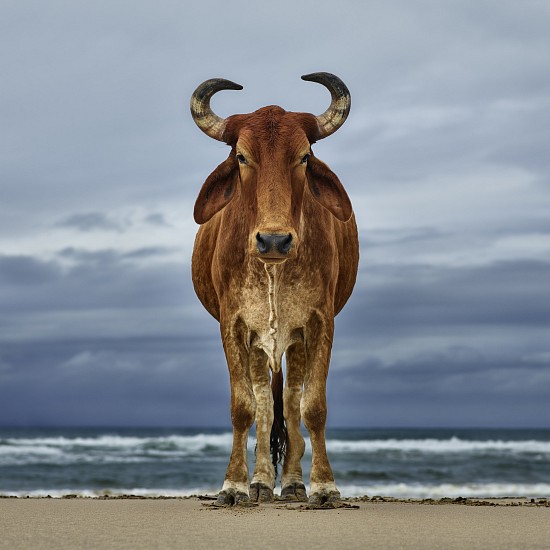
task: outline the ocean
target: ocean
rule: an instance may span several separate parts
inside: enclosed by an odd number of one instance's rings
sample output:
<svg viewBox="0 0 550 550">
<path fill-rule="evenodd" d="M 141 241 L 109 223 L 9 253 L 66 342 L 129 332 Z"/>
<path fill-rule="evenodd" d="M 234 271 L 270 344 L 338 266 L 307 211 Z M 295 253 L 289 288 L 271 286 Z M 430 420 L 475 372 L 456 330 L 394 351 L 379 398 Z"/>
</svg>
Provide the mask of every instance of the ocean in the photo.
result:
<svg viewBox="0 0 550 550">
<path fill-rule="evenodd" d="M 145 496 L 184 496 L 194 494 L 214 494 L 221 488 L 230 452 L 232 437 L 229 429 L 43 428 L 0 428 L 0 496 L 59 496 L 70 494 L 90 496 L 130 494 Z M 481 497 L 519 496 L 524 497 L 550 497 L 550 429 L 329 429 L 327 433 L 327 448 L 337 484 L 343 497 L 380 495 L 404 498 Z M 306 453 L 302 462 L 307 483 L 312 450 L 306 437 Z M 249 463 L 253 465 L 254 437 L 249 437 Z"/>
</svg>

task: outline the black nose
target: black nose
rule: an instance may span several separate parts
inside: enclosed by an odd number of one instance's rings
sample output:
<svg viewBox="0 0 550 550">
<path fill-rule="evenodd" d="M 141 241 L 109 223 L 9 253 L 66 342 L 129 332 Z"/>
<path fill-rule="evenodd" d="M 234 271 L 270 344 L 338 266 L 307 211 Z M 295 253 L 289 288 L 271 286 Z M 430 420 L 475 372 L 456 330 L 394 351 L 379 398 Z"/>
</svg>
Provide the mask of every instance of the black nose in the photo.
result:
<svg viewBox="0 0 550 550">
<path fill-rule="evenodd" d="M 287 255 L 291 247 L 292 241 L 292 234 L 277 234 L 257 233 L 256 238 L 258 251 L 263 255 L 274 252 L 283 255 Z"/>
</svg>

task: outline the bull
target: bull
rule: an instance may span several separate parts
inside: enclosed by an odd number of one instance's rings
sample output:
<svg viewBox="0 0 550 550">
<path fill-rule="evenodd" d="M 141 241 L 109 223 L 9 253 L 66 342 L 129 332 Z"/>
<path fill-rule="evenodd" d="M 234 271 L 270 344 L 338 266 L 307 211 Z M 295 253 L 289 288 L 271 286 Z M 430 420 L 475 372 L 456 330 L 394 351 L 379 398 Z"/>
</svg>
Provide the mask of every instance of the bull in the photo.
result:
<svg viewBox="0 0 550 550">
<path fill-rule="evenodd" d="M 216 499 L 221 506 L 250 500 L 260 502 L 273 500 L 278 463 L 282 461 L 281 497 L 288 500 L 307 500 L 301 464 L 306 444 L 300 430 L 301 419 L 309 432 L 312 450 L 309 503 L 320 504 L 341 499 L 325 449 L 326 385 L 334 332 L 334 317 L 345 306 L 356 281 L 359 252 L 357 228 L 350 200 L 338 177 L 312 153 L 311 145 L 335 132 L 346 121 L 351 105 L 349 90 L 339 78 L 329 73 L 312 73 L 301 78 L 324 85 L 331 93 L 331 106 L 321 115 L 285 111 L 277 106 L 267 106 L 249 114 L 238 114 L 222 119 L 210 107 L 211 97 L 220 90 L 239 90 L 243 87 L 225 79 L 212 79 L 200 84 L 191 97 L 191 114 L 203 133 L 232 147 L 228 157 L 208 176 L 200 191 L 194 207 L 194 218 L 199 226 L 192 258 L 192 277 L 196 295 L 209 313 L 220 323 L 221 337 L 230 375 L 233 446 L 223 485 Z M 255 421 L 257 438 L 255 468 L 250 481 L 247 460 L 247 434 Z M 286 381 L 283 389 L 282 359 L 285 355 Z"/>
</svg>

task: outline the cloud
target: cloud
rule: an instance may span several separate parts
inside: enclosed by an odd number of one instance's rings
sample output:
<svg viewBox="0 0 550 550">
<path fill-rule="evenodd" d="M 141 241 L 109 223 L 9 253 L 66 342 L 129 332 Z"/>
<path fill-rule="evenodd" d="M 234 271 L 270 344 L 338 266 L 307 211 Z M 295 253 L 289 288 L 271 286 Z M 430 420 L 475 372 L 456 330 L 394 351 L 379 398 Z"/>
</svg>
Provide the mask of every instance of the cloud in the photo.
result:
<svg viewBox="0 0 550 550">
<path fill-rule="evenodd" d="M 150 214 L 144 218 L 144 221 L 149 224 L 154 226 L 171 227 L 171 225 L 166 221 L 165 216 L 161 213 L 158 212 Z"/>
<path fill-rule="evenodd" d="M 120 425 L 229 425 L 228 375 L 220 345 L 207 354 L 201 348 L 204 344 L 203 340 L 182 336 L 178 338 L 83 339 L 74 341 L 36 342 L 31 346 L 13 344 L 5 348 L 7 356 L 19 365 L 18 372 L 9 371 L 2 377 L 1 391 L 3 419 L 8 418 L 15 424 L 36 423 L 43 425 L 113 425 L 113 418 Z M 67 416 L 67 410 L 74 412 Z"/>
<path fill-rule="evenodd" d="M 80 231 L 87 232 L 97 230 L 121 232 L 124 228 L 119 224 L 111 220 L 103 214 L 98 212 L 75 214 L 57 222 L 56 226 L 61 227 L 74 228 Z"/>
<path fill-rule="evenodd" d="M 137 249 L 123 254 L 123 258 L 132 259 L 142 259 L 154 257 L 160 257 L 168 255 L 174 253 L 178 249 L 171 247 L 167 247 L 158 246 L 154 247 L 146 247 Z"/>
<path fill-rule="evenodd" d="M 115 232 L 119 233 L 128 230 L 130 227 L 141 224 L 145 224 L 157 227 L 172 227 L 166 220 L 164 214 L 157 212 L 146 215 L 142 220 L 136 220 L 135 216 L 129 217 L 122 221 L 115 221 L 106 214 L 99 212 L 90 212 L 88 213 L 80 213 L 69 216 L 55 223 L 55 227 L 66 228 L 73 228 L 82 232 L 100 231 Z"/>
<path fill-rule="evenodd" d="M 196 335 L 209 323 L 209 317 L 195 297 L 187 267 L 158 251 L 136 251 L 128 257 L 126 253 L 109 250 L 93 252 L 65 250 L 60 256 L 64 261 L 45 261 L 34 258 L 0 258 L 0 282 L 3 290 L 0 297 L 0 350 L 13 342 L 26 342 L 30 347 L 41 341 L 54 342 L 59 339 L 144 338 L 148 336 L 182 336 L 186 333 Z"/>
<path fill-rule="evenodd" d="M 384 247 L 387 253 L 387 248 L 393 245 L 397 245 L 415 243 L 419 241 L 425 241 L 446 240 L 450 235 L 441 231 L 440 229 L 433 227 L 423 227 L 413 227 L 409 228 L 405 227 L 382 229 L 375 229 L 366 233 L 365 237 L 361 240 L 361 245 L 367 249 L 374 247 Z"/>
<path fill-rule="evenodd" d="M 103 263 L 122 262 L 123 260 L 146 259 L 169 256 L 178 250 L 173 247 L 157 246 L 139 248 L 127 251 L 119 251 L 112 249 L 94 250 L 76 249 L 72 247 L 63 249 L 58 252 L 58 257 L 84 263 Z"/>
<path fill-rule="evenodd" d="M 0 255 L 0 284 L 4 285 L 17 286 L 24 288 L 31 286 L 39 286 L 53 281 L 58 275 L 58 269 L 55 263 L 43 261 L 39 259 L 26 256 L 12 256 Z"/>
<path fill-rule="evenodd" d="M 513 427 L 546 426 L 547 400 L 547 389 L 550 382 L 550 371 L 540 366 L 529 365 L 520 358 L 504 354 L 485 355 L 473 347 L 449 347 L 438 349 L 428 349 L 403 361 L 385 362 L 371 356 L 363 364 L 329 374 L 329 403 L 332 407 L 333 425 L 415 426 L 419 424 L 432 427 L 469 425 L 482 427 L 507 426 Z"/>
<path fill-rule="evenodd" d="M 550 366 L 550 351 L 545 351 L 538 353 L 530 353 L 525 356 L 521 358 L 523 363 L 531 364 L 533 365 Z"/>
<path fill-rule="evenodd" d="M 550 262 L 539 260 L 497 262 L 483 266 L 448 267 L 408 264 L 362 265 L 356 288 L 345 311 L 348 319 L 346 329 L 359 337 L 358 327 L 363 327 L 371 333 L 381 333 L 393 327 L 392 333 L 404 330 L 420 333 L 442 327 L 442 320 L 450 333 L 459 326 L 470 327 L 481 330 L 483 326 L 498 327 L 518 326 L 518 330 L 522 328 L 548 326 L 550 322 L 550 290 L 547 279 L 550 268 Z"/>
</svg>

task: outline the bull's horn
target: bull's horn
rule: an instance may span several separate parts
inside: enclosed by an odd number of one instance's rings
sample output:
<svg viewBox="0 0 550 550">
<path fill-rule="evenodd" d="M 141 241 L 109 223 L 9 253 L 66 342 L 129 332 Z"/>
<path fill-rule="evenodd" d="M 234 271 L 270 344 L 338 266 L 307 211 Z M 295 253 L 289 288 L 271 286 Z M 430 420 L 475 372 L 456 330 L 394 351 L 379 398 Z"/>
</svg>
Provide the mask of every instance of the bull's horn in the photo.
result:
<svg viewBox="0 0 550 550">
<path fill-rule="evenodd" d="M 302 80 L 316 82 L 325 86 L 331 92 L 331 103 L 329 107 L 323 114 L 316 116 L 319 127 L 319 134 L 318 139 L 322 139 L 330 135 L 340 128 L 345 121 L 349 113 L 351 105 L 351 98 L 349 90 L 342 80 L 330 73 L 323 72 L 319 72 L 301 76 Z"/>
<path fill-rule="evenodd" d="M 222 141 L 226 120 L 219 117 L 213 112 L 210 106 L 210 98 L 217 92 L 221 90 L 243 90 L 242 86 L 226 79 L 215 78 L 206 81 L 198 86 L 192 95 L 190 105 L 191 113 L 194 121 L 201 130 L 209 136 L 217 140 Z"/>
</svg>

